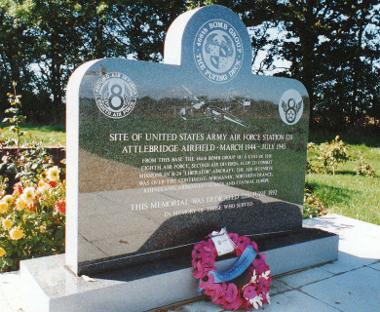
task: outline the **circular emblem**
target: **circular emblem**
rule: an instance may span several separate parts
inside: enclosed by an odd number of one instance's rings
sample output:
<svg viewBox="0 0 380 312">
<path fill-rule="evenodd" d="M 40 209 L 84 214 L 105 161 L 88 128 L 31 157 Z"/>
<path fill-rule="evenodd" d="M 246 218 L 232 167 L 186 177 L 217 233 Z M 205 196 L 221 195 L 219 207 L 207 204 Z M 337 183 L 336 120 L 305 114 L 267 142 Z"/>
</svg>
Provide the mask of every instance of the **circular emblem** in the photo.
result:
<svg viewBox="0 0 380 312">
<path fill-rule="evenodd" d="M 233 79 L 241 69 L 244 55 L 244 52 L 242 40 L 235 28 L 228 22 L 222 19 L 213 19 L 203 24 L 199 29 L 196 34 L 193 46 L 193 50 L 195 62 L 198 69 L 204 77 L 213 82 L 218 83 L 224 83 Z"/>
<path fill-rule="evenodd" d="M 300 119 L 302 115 L 303 111 L 303 101 L 302 97 L 299 92 L 293 89 L 291 89 L 284 92 L 281 97 L 279 104 L 279 114 L 281 119 L 285 124 L 289 125 L 293 125 L 297 123 Z"/>
<path fill-rule="evenodd" d="M 115 119 L 119 119 L 124 117 L 131 113 L 135 106 L 137 98 L 137 91 L 135 83 L 125 74 L 118 72 L 110 72 L 100 77 L 95 85 L 94 94 L 96 103 L 99 110 L 106 116 Z"/>
</svg>

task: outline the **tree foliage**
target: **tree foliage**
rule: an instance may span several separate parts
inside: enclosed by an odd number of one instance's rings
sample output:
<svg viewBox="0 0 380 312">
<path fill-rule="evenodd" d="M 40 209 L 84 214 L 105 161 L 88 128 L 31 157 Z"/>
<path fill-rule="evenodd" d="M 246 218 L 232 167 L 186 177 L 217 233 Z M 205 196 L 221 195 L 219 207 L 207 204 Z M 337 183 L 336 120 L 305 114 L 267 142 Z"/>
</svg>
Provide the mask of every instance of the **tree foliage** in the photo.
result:
<svg viewBox="0 0 380 312">
<path fill-rule="evenodd" d="M 251 37 L 253 54 L 253 71 L 258 74 L 272 74 L 296 78 L 302 81 L 308 90 L 312 105 L 312 120 L 314 124 L 333 126 L 356 123 L 365 116 L 380 118 L 380 20 L 380 0 L 259 0 L 255 1 L 245 0 L 195 0 L 144 1 L 96 0 L 89 1 L 55 0 L 0 0 L 0 106 L 4 109 L 6 92 L 10 89 L 13 81 L 17 81 L 19 90 L 23 94 L 24 112 L 37 121 L 49 121 L 52 116 L 63 118 L 65 85 L 69 76 L 78 65 L 90 59 L 106 57 L 125 57 L 143 60 L 161 61 L 166 30 L 177 16 L 190 8 L 214 3 L 226 5 L 238 13 L 248 28 Z"/>
</svg>

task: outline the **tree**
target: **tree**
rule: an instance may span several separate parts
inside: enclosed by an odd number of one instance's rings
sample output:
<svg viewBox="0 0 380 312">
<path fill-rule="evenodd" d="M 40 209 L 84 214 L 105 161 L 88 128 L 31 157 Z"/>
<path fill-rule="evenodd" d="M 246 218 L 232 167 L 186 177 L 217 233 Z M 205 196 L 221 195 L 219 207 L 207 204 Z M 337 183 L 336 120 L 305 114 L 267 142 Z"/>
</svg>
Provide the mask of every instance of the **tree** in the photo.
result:
<svg viewBox="0 0 380 312">
<path fill-rule="evenodd" d="M 2 21 L 2 37 L 0 47 L 2 72 L 0 93 L 4 95 L 9 89 L 12 81 L 18 81 L 22 89 L 26 113 L 33 116 L 38 112 L 38 117 L 55 122 L 64 116 L 64 97 L 67 81 L 74 69 L 84 62 L 95 58 L 110 57 L 132 57 L 142 60 L 151 60 L 158 61 L 162 59 L 163 43 L 165 32 L 169 24 L 186 8 L 182 1 L 168 1 L 164 11 L 160 2 L 130 1 L 90 1 L 54 0 L 50 1 L 38 0 L 31 1 L 3 0 L 0 3 L 0 17 Z"/>
<path fill-rule="evenodd" d="M 34 78 L 33 70 L 29 66 L 31 60 L 30 55 L 32 51 L 28 48 L 33 40 L 26 32 L 26 25 L 16 20 L 8 13 L 9 7 L 7 7 L 5 3 L 0 2 L 0 75 L 0 110 L 3 112 L 8 105 L 7 100 L 7 92 L 13 89 L 12 82 L 17 81 L 22 87 L 25 94 L 31 94 L 33 87 L 31 82 Z"/>
<path fill-rule="evenodd" d="M 166 31 L 174 19 L 183 12 L 196 6 L 217 3 L 229 7 L 239 14 L 248 28 L 252 42 L 254 71 L 259 74 L 271 72 L 275 75 L 291 77 L 301 80 L 309 92 L 312 109 L 311 117 L 313 123 L 324 122 L 331 126 L 357 122 L 365 114 L 379 117 L 380 71 L 380 6 L 377 0 L 359 0 L 354 3 L 350 0 L 255 0 L 170 0 L 165 2 L 165 8 L 159 1 L 104 0 L 80 1 L 66 0 L 0 0 L 0 101 L 4 102 L 4 96 L 10 88 L 12 81 L 16 80 L 23 96 L 25 113 L 32 118 L 46 121 L 53 116 L 63 116 L 65 87 L 69 76 L 78 65 L 88 60 L 105 57 L 125 57 L 143 60 L 161 61 L 163 57 L 163 44 Z M 278 67 L 279 60 L 291 65 L 284 68 Z"/>
<path fill-rule="evenodd" d="M 378 1 L 374 0 L 354 2 L 350 1 L 314 0 L 265 1 L 256 2 L 253 8 L 247 0 L 244 5 L 239 1 L 243 18 L 248 26 L 256 26 L 259 30 L 266 29 L 269 25 L 287 34 L 283 37 L 271 39 L 267 35 L 260 43 L 259 49 L 269 45 L 266 58 L 262 63 L 268 67 L 272 66 L 275 58 L 285 59 L 291 63 L 290 68 L 282 71 L 279 75 L 289 76 L 301 80 L 308 90 L 312 106 L 311 115 L 312 122 L 319 120 L 325 120 L 331 126 L 339 126 L 355 121 L 376 108 L 379 103 L 379 89 L 380 85 L 378 80 L 380 65 L 380 37 L 379 8 Z M 253 38 L 254 46 L 257 41 Z"/>
</svg>

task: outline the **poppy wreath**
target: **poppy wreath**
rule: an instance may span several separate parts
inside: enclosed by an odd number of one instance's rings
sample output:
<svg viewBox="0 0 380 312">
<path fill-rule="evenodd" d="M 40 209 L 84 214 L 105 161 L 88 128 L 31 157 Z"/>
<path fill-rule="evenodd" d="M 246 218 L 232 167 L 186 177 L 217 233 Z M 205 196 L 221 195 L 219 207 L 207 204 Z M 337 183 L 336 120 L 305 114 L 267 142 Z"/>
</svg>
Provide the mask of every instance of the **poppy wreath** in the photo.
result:
<svg viewBox="0 0 380 312">
<path fill-rule="evenodd" d="M 199 287 L 202 293 L 211 298 L 212 303 L 222 306 L 225 310 L 252 309 L 258 309 L 264 304 L 270 304 L 270 298 L 269 293 L 272 280 L 270 269 L 265 260 L 265 255 L 258 253 L 258 248 L 256 243 L 245 236 L 240 236 L 235 233 L 227 233 L 235 245 L 234 253 L 238 258 L 232 266 L 232 267 L 222 272 L 217 272 L 215 264 L 217 256 L 217 252 L 214 244 L 211 238 L 200 242 L 195 245 L 192 252 L 192 258 L 193 276 L 199 280 Z M 239 287 L 234 283 L 230 281 L 240 275 L 243 271 L 248 273 L 248 281 L 244 286 Z"/>
</svg>

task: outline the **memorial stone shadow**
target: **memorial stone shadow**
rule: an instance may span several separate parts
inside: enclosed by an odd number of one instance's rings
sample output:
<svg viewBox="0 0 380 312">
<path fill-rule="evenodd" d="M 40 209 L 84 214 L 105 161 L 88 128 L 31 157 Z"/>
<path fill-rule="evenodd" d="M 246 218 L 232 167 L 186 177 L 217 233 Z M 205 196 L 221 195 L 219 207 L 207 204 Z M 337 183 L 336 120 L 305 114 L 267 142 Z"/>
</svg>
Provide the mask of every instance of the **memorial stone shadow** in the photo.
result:
<svg viewBox="0 0 380 312">
<path fill-rule="evenodd" d="M 186 257 L 185 264 L 189 265 L 188 255 L 193 244 L 206 238 L 211 231 L 216 228 L 226 227 L 232 232 L 236 232 L 242 235 L 261 237 L 276 237 L 280 235 L 289 235 L 302 229 L 302 212 L 299 205 L 268 198 L 264 201 L 259 199 L 245 196 L 223 201 L 216 205 L 216 209 L 171 217 L 163 222 L 142 245 L 136 252 L 97 260 L 93 263 L 86 261 L 82 263 L 83 272 L 94 274 L 104 271 L 109 271 L 152 262 L 161 259 L 173 257 L 178 258 L 182 256 Z M 243 213 L 245 217 L 245 221 L 240 220 L 237 216 Z M 260 249 L 266 247 L 262 245 Z M 281 224 L 278 220 L 282 220 Z"/>
</svg>

